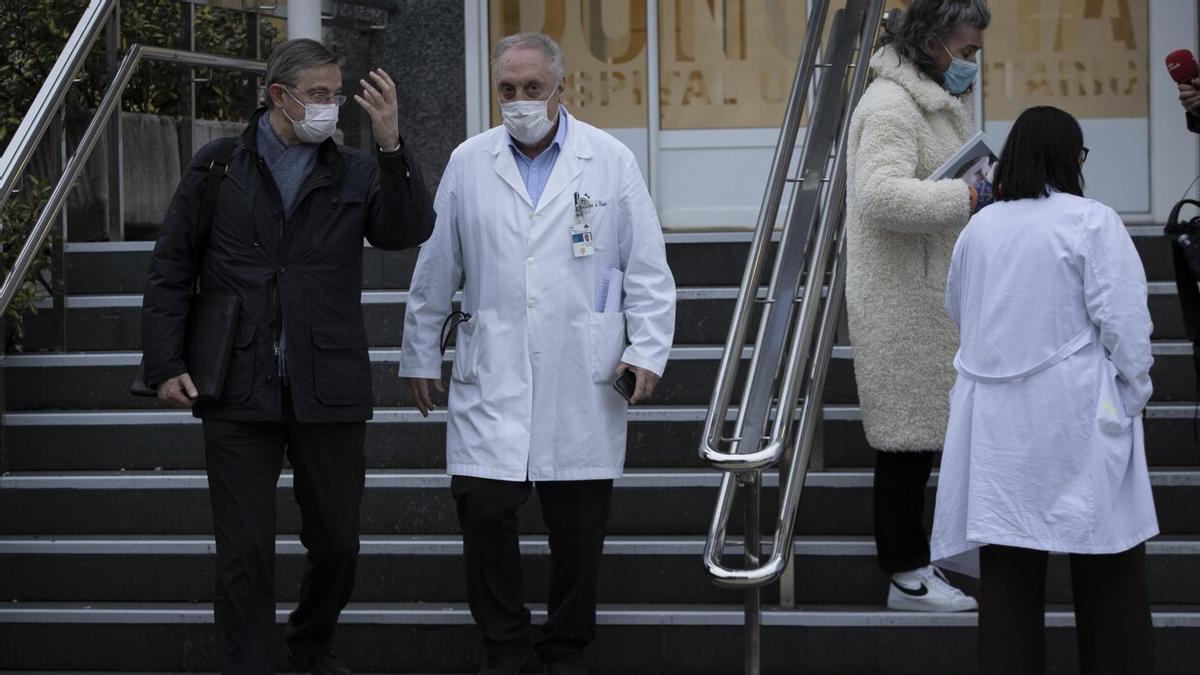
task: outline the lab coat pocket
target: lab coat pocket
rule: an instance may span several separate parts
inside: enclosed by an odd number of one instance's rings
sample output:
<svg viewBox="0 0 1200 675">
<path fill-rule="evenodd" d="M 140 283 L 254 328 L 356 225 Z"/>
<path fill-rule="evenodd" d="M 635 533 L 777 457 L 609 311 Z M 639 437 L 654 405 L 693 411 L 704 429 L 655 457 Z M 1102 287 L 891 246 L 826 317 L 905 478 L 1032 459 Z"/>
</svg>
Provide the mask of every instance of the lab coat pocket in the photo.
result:
<svg viewBox="0 0 1200 675">
<path fill-rule="evenodd" d="M 607 384 L 615 378 L 618 365 L 625 347 L 625 321 L 623 312 L 608 312 L 602 313 L 590 312 L 589 316 L 590 362 L 592 381 L 598 384 Z"/>
<path fill-rule="evenodd" d="M 455 346 L 455 356 L 452 369 L 452 379 L 465 384 L 475 384 L 478 380 L 479 343 L 480 333 L 478 321 L 478 316 L 472 316 L 469 320 L 458 324 Z"/>
<path fill-rule="evenodd" d="M 1118 375 L 1116 368 L 1106 357 L 1103 362 L 1097 394 L 1096 410 L 1095 414 L 1098 426 L 1102 432 L 1115 435 L 1125 433 L 1131 426 L 1134 419 L 1126 414 L 1117 379 Z"/>
</svg>

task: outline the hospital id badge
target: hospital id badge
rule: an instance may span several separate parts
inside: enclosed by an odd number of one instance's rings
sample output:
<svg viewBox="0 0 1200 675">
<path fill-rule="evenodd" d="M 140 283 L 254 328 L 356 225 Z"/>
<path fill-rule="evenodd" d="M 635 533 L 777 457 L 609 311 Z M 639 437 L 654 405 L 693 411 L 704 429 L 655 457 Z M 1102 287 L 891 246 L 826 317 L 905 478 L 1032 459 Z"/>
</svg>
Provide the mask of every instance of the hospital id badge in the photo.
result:
<svg viewBox="0 0 1200 675">
<path fill-rule="evenodd" d="M 585 221 L 584 207 L 588 205 L 586 199 L 577 192 L 574 195 L 574 219 L 570 229 L 574 258 L 591 257 L 595 252 L 590 224 Z"/>
<path fill-rule="evenodd" d="M 585 224 L 573 226 L 571 230 L 572 245 L 574 258 L 578 258 L 592 256 L 595 252 L 593 239 L 589 224 Z"/>
</svg>

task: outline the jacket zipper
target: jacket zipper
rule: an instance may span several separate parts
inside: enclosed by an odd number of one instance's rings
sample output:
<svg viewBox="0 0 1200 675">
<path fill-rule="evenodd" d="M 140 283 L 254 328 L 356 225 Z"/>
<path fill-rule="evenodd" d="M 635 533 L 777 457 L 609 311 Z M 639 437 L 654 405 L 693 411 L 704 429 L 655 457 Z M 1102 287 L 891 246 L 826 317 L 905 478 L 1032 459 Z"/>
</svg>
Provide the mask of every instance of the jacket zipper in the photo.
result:
<svg viewBox="0 0 1200 675">
<path fill-rule="evenodd" d="M 282 322 L 281 308 L 279 300 L 279 285 L 278 264 L 274 261 L 269 261 L 276 266 L 275 281 L 272 295 L 273 337 L 272 351 L 276 363 L 275 376 L 282 378 L 283 374 L 280 345 L 281 340 Z M 275 194 L 277 198 L 279 211 L 279 237 L 278 250 L 283 251 L 283 237 L 284 229 L 282 200 L 278 188 L 275 184 L 274 179 L 261 156 L 256 153 L 255 157 L 258 168 L 264 180 L 275 189 Z"/>
<path fill-rule="evenodd" d="M 282 379 L 284 374 L 281 351 L 282 323 L 282 310 L 279 295 L 280 280 L 279 275 L 279 266 L 276 262 L 275 282 L 273 292 L 273 315 L 275 324 L 273 333 L 273 352 L 276 363 L 276 375 Z M 258 167 L 265 180 L 275 188 L 275 193 L 280 211 L 278 248 L 280 259 L 287 253 L 284 241 L 284 232 L 285 228 L 282 199 L 274 179 L 261 156 L 255 153 Z M 297 202 L 302 201 L 310 193 L 317 188 L 326 185 L 330 174 L 327 172 L 315 180 L 311 178 L 302 186 L 300 193 L 296 196 Z"/>
</svg>

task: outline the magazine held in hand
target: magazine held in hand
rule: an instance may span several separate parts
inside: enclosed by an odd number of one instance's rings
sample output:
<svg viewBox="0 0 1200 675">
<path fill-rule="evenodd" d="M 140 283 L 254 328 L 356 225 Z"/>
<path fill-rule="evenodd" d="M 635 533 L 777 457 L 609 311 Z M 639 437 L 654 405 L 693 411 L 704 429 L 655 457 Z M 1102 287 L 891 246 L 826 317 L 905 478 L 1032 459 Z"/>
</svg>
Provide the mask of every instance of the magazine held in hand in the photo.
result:
<svg viewBox="0 0 1200 675">
<path fill-rule="evenodd" d="M 929 176 L 929 180 L 939 180 L 947 178 L 958 178 L 973 186 L 982 181 L 991 182 L 992 173 L 999 156 L 981 130 L 973 136 L 953 155 Z"/>
</svg>

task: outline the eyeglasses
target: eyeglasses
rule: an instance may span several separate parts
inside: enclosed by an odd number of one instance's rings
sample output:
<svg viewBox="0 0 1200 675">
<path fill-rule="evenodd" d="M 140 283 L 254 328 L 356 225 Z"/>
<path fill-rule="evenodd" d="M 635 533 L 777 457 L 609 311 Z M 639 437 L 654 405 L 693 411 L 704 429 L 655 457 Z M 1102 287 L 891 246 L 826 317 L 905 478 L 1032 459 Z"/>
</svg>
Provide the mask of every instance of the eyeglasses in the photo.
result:
<svg viewBox="0 0 1200 675">
<path fill-rule="evenodd" d="M 339 107 L 345 104 L 347 97 L 343 95 L 330 95 L 321 90 L 306 92 L 299 92 L 308 99 L 310 103 L 321 105 L 333 104 Z M 286 88 L 295 88 L 295 86 L 287 83 L 277 83 Z M 297 96 L 290 91 L 287 92 L 299 102 L 304 103 Z"/>
<path fill-rule="evenodd" d="M 1087 146 L 1083 146 L 1081 151 L 1080 160 L 1081 164 L 1085 162 L 1089 154 L 1089 149 Z"/>
</svg>

